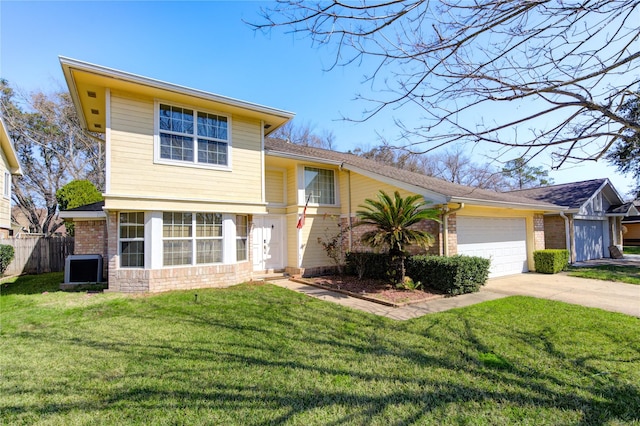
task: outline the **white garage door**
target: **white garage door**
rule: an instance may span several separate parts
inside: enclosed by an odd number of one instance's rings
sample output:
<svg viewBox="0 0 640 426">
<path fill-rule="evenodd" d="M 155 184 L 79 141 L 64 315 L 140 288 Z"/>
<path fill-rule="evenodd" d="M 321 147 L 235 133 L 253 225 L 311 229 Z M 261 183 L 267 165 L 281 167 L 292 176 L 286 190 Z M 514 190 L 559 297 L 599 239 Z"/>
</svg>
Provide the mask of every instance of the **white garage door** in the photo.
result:
<svg viewBox="0 0 640 426">
<path fill-rule="evenodd" d="M 495 277 L 519 273 L 528 272 L 526 242 L 526 223 L 524 218 L 494 218 L 457 216 L 458 254 L 483 257 L 491 259 L 490 277 Z"/>
</svg>

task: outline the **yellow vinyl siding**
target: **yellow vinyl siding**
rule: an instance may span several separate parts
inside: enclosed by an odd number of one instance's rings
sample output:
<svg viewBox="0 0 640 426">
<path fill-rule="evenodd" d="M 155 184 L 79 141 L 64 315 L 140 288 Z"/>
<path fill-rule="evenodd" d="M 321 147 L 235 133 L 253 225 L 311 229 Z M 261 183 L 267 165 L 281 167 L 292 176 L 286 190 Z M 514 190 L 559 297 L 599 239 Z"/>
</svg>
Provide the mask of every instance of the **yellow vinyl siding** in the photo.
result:
<svg viewBox="0 0 640 426">
<path fill-rule="evenodd" d="M 282 170 L 271 170 L 267 169 L 265 173 L 265 185 L 266 199 L 267 203 L 280 204 L 284 204 L 286 200 L 285 199 L 285 194 L 284 190 L 285 182 L 285 172 Z"/>
<path fill-rule="evenodd" d="M 357 207 L 363 204 L 366 198 L 376 199 L 378 192 L 381 190 L 392 196 L 397 189 L 403 197 L 414 194 L 383 182 L 372 179 L 354 172 L 350 172 L 350 179 L 351 205 L 350 211 L 352 215 L 361 208 Z M 348 200 L 349 200 L 348 188 L 349 184 L 349 177 L 346 172 L 342 172 L 340 180 L 342 205 L 343 205 L 342 214 L 349 214 Z"/>
<path fill-rule="evenodd" d="M 178 165 L 154 164 L 154 104 L 152 100 L 137 99 L 119 94 L 114 94 L 111 99 L 111 169 L 110 194 L 167 198 L 202 199 L 229 202 L 239 202 L 258 203 L 262 201 L 262 170 L 260 135 L 260 121 L 232 115 L 231 130 L 231 139 L 229 148 L 231 164 L 231 170 L 219 170 Z"/>
<path fill-rule="evenodd" d="M 337 234 L 339 230 L 338 225 L 339 222 L 337 217 L 329 215 L 323 215 L 311 216 L 307 215 L 304 227 L 301 232 L 303 241 L 301 253 L 302 261 L 301 268 L 307 268 L 327 266 L 331 266 L 333 262 L 327 255 L 322 246 L 318 241 L 319 238 L 325 241 L 330 239 Z"/>
<path fill-rule="evenodd" d="M 10 173 L 9 169 L 9 165 L 6 157 L 2 151 L 0 166 L 0 227 L 2 228 L 11 229 L 11 201 L 9 198 L 5 198 L 4 193 L 5 177 L 5 173 L 8 172 Z M 10 175 L 9 173 L 9 179 L 11 179 Z"/>
</svg>

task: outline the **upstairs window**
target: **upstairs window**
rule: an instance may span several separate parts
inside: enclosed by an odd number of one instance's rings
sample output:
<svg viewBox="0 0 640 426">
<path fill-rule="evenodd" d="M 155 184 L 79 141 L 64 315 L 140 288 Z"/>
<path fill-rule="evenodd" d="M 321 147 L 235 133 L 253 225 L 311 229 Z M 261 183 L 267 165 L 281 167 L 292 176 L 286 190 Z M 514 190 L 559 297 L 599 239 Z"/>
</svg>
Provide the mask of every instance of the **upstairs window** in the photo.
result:
<svg viewBox="0 0 640 426">
<path fill-rule="evenodd" d="M 305 201 L 308 199 L 311 204 L 325 204 L 332 205 L 336 204 L 334 170 L 321 169 L 312 167 L 305 167 L 304 170 L 305 194 Z"/>
<path fill-rule="evenodd" d="M 229 119 L 225 116 L 159 103 L 159 159 L 166 160 L 216 166 L 228 166 L 229 130 Z"/>
</svg>

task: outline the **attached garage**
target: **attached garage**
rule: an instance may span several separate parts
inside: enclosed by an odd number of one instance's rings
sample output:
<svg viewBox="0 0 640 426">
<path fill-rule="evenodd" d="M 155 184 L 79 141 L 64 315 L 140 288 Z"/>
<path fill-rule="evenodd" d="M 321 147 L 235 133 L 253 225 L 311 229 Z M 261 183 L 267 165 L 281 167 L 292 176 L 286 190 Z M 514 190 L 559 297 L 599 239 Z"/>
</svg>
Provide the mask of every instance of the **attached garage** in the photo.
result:
<svg viewBox="0 0 640 426">
<path fill-rule="evenodd" d="M 498 218 L 457 216 L 457 235 L 458 243 L 457 250 L 459 254 L 487 258 L 491 259 L 490 277 L 495 277 L 528 272 L 526 238 L 526 218 Z"/>
<path fill-rule="evenodd" d="M 580 262 L 604 257 L 604 246 L 603 225 L 603 221 L 597 220 L 575 220 L 575 241 L 576 261 Z"/>
</svg>

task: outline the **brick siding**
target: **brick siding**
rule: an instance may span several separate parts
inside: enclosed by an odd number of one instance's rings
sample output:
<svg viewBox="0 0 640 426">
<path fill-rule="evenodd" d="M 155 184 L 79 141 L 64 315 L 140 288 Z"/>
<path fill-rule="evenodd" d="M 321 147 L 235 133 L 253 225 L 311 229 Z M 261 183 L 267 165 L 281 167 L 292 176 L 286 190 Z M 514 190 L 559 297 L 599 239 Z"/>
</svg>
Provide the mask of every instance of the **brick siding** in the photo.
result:
<svg viewBox="0 0 640 426">
<path fill-rule="evenodd" d="M 84 220 L 80 221 L 74 221 L 75 232 L 74 241 L 74 254 L 100 254 L 103 258 L 103 277 L 108 277 L 108 264 L 107 241 L 106 233 L 107 229 L 106 220 Z"/>
<path fill-rule="evenodd" d="M 413 226 L 412 229 L 427 231 L 434 236 L 435 240 L 433 245 L 425 249 L 419 246 L 411 246 L 406 249 L 411 255 L 420 254 L 427 254 L 438 255 L 440 251 L 440 224 L 433 221 L 421 221 Z M 372 252 L 376 250 L 360 241 L 363 234 L 375 228 L 372 225 L 364 225 L 351 228 L 351 251 L 356 252 Z M 346 233 L 342 240 L 342 245 L 344 252 L 349 251 L 349 241 L 348 236 Z M 347 218 L 342 218 L 341 222 L 343 229 L 347 229 Z M 356 224 L 355 218 L 351 221 Z"/>
<path fill-rule="evenodd" d="M 566 244 L 565 224 L 565 220 L 558 215 L 553 215 L 551 216 L 544 216 L 544 247 L 551 249 L 567 249 Z"/>
</svg>

